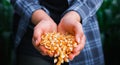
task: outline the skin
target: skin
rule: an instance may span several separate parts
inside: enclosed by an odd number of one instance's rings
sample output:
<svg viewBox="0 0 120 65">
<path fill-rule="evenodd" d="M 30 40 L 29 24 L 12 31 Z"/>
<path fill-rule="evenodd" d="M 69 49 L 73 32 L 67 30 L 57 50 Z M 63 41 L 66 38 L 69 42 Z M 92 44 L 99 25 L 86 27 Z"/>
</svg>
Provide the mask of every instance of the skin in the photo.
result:
<svg viewBox="0 0 120 65">
<path fill-rule="evenodd" d="M 75 35 L 76 41 L 78 42 L 78 46 L 75 48 L 74 48 L 73 52 L 69 55 L 69 59 L 72 60 L 73 60 L 75 56 L 77 56 L 84 47 L 86 38 L 85 37 L 84 33 L 83 32 L 82 26 L 80 22 L 81 21 L 80 17 L 77 12 L 73 11 L 71 11 L 65 14 L 62 19 L 61 18 L 59 25 L 58 23 L 58 27 L 57 25 L 52 19 L 52 18 L 47 15 L 43 10 L 38 10 L 34 12 L 31 19 L 33 24 L 37 25 L 35 26 L 32 40 L 34 47 L 43 55 L 49 55 L 51 58 L 53 55 L 54 54 L 49 54 L 46 52 L 47 50 L 46 48 L 40 45 L 39 44 L 40 40 L 41 42 L 41 35 L 45 33 L 52 32 L 58 32 L 63 33 L 68 32 L 74 35 Z"/>
<path fill-rule="evenodd" d="M 32 42 L 35 48 L 43 55 L 49 55 L 51 57 L 54 55 L 52 54 L 47 54 L 46 50 L 47 52 L 47 49 L 39 44 L 39 43 L 41 40 L 41 35 L 49 32 L 56 32 L 57 30 L 57 26 L 55 22 L 42 10 L 38 10 L 34 12 L 32 16 L 32 23 L 36 25 L 34 28 L 33 39 L 32 37 Z"/>
<path fill-rule="evenodd" d="M 74 47 L 74 52 L 73 50 L 72 54 L 69 55 L 69 59 L 72 60 L 73 60 L 74 57 L 78 55 L 83 48 L 84 48 L 86 38 L 85 40 L 85 36 L 83 32 L 82 26 L 80 22 L 80 20 L 81 22 L 80 17 L 77 12 L 73 11 L 71 11 L 66 14 L 64 16 L 61 20 L 58 26 L 58 32 L 64 33 L 67 32 L 72 34 L 75 35 L 76 40 L 78 44 L 78 45 L 75 49 Z"/>
</svg>

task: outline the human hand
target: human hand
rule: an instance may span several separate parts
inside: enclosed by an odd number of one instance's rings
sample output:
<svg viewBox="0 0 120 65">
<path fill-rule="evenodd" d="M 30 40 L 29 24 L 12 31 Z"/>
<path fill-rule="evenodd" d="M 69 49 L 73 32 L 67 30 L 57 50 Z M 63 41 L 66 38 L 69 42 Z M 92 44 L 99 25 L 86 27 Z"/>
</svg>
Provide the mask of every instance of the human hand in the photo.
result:
<svg viewBox="0 0 120 65">
<path fill-rule="evenodd" d="M 32 42 L 35 48 L 43 55 L 49 55 L 51 57 L 53 56 L 52 52 L 51 54 L 47 53 L 47 50 L 49 49 L 47 49 L 43 46 L 40 45 L 41 38 L 42 34 L 44 34 L 50 32 L 56 32 L 57 30 L 57 26 L 55 22 L 48 16 L 45 14 L 44 18 L 43 16 L 44 14 L 43 15 L 44 11 L 42 14 L 42 15 L 41 19 L 38 18 L 41 16 L 38 15 L 37 17 L 33 17 L 33 20 L 32 19 L 33 23 L 34 23 L 37 25 L 34 27 L 34 31 L 33 35 Z M 39 21 L 37 20 L 41 20 L 38 22 L 33 22 L 35 21 Z M 37 14 L 35 16 L 40 13 L 38 11 Z M 37 18 L 39 19 L 34 19 Z M 43 18 L 42 18 L 42 17 L 43 17 Z"/>
<path fill-rule="evenodd" d="M 74 48 L 73 52 L 69 55 L 69 59 L 72 60 L 73 60 L 74 57 L 78 55 L 79 55 L 80 51 L 84 48 L 85 42 L 86 39 L 84 34 L 83 31 L 82 26 L 80 22 L 80 17 L 76 12 L 72 11 L 70 12 L 68 12 L 61 20 L 58 26 L 58 32 L 62 33 L 66 33 L 67 32 L 72 34 L 75 35 L 75 38 L 78 44 L 78 46 Z"/>
</svg>

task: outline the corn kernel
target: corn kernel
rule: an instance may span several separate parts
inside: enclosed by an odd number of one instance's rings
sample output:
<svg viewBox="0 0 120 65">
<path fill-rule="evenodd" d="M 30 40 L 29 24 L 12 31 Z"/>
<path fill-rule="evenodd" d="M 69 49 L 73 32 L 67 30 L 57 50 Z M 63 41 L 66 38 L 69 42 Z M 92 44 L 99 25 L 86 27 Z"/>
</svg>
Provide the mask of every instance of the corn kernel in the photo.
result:
<svg viewBox="0 0 120 65">
<path fill-rule="evenodd" d="M 48 49 L 48 53 L 47 51 L 48 54 L 54 53 L 54 59 L 55 57 L 54 62 L 55 63 L 57 64 L 55 65 L 61 65 L 61 63 L 68 62 L 69 62 L 68 56 L 71 52 L 72 54 L 72 52 L 75 46 L 76 48 L 78 44 L 77 43 L 75 40 L 75 37 L 73 35 L 69 34 L 63 34 L 52 32 L 54 33 L 47 33 L 43 35 L 42 34 L 40 45 L 46 46 L 44 47 Z"/>
<path fill-rule="evenodd" d="M 55 63 L 57 63 L 57 59 L 55 57 L 54 62 Z"/>
</svg>

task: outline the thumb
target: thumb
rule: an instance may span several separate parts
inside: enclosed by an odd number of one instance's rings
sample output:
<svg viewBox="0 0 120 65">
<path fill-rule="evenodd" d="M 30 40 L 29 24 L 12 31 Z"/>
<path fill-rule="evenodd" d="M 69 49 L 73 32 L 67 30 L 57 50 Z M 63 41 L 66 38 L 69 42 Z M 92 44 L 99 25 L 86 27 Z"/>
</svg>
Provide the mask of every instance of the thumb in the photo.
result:
<svg viewBox="0 0 120 65">
<path fill-rule="evenodd" d="M 40 43 L 41 39 L 40 35 L 35 42 L 36 45 L 38 46 Z"/>
<path fill-rule="evenodd" d="M 78 34 L 76 34 L 75 37 L 77 43 L 77 47 L 75 47 L 73 52 L 76 53 L 77 53 L 79 49 L 79 45 L 81 41 L 80 39 L 80 35 Z"/>
<path fill-rule="evenodd" d="M 75 38 L 77 43 L 79 44 L 81 41 L 81 39 L 80 39 L 83 33 L 82 27 L 80 23 L 78 21 L 77 23 L 74 30 L 75 32 Z"/>
<path fill-rule="evenodd" d="M 41 39 L 40 37 L 36 38 L 33 37 L 32 40 L 33 45 L 35 46 L 39 46 Z"/>
<path fill-rule="evenodd" d="M 33 44 L 36 46 L 38 46 L 41 40 L 41 35 L 42 35 L 41 31 L 37 31 L 35 30 L 33 35 L 33 39 L 31 40 L 33 40 Z"/>
</svg>

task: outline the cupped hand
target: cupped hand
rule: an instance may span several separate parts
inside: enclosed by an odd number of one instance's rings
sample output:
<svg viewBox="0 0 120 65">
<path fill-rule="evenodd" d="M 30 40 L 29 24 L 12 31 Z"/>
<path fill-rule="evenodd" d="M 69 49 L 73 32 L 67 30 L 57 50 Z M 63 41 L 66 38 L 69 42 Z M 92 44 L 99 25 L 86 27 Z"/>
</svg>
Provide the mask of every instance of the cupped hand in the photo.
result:
<svg viewBox="0 0 120 65">
<path fill-rule="evenodd" d="M 58 26 L 58 32 L 63 33 L 67 33 L 65 32 L 70 33 L 74 35 L 75 35 L 76 42 L 78 43 L 78 46 L 74 48 L 73 52 L 69 55 L 69 59 L 72 60 L 73 60 L 74 57 L 78 55 L 79 55 L 80 51 L 84 48 L 86 37 L 85 39 L 85 35 L 83 31 L 82 26 L 80 22 L 80 16 L 78 15 L 79 14 L 74 11 L 70 11 L 72 12 L 69 12 L 66 14 L 65 15 L 61 20 Z"/>
<path fill-rule="evenodd" d="M 34 47 L 43 55 L 49 55 L 51 57 L 54 55 L 52 54 L 48 54 L 47 51 L 49 49 L 47 49 L 43 46 L 40 45 L 41 37 L 41 35 L 49 32 L 56 32 L 57 30 L 57 26 L 54 22 L 53 20 L 49 19 L 47 20 L 42 20 L 35 26 L 32 40 Z"/>
</svg>

